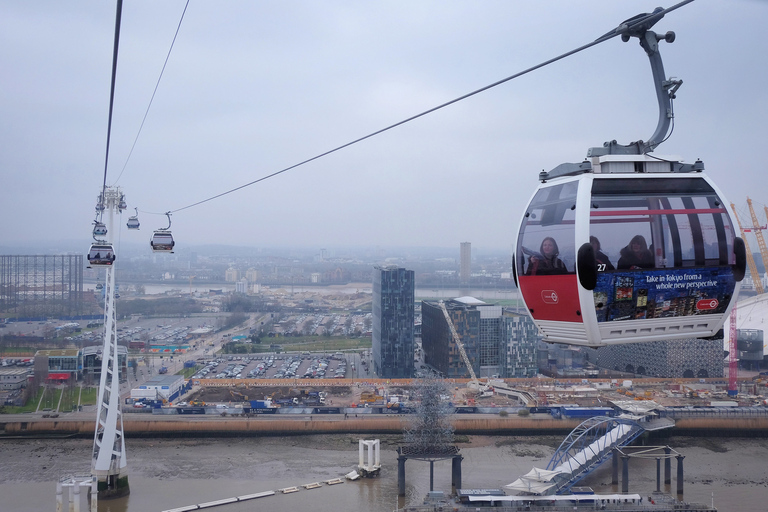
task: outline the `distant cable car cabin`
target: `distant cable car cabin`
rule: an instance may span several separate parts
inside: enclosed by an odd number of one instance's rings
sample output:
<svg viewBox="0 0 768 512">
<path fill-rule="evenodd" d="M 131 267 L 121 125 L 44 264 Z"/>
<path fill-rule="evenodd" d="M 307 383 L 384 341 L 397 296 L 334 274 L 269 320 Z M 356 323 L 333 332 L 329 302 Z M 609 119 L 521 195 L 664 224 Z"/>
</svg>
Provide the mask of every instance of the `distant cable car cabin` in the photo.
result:
<svg viewBox="0 0 768 512">
<path fill-rule="evenodd" d="M 99 242 L 91 245 L 87 258 L 90 266 L 112 266 L 116 258 L 114 250 L 112 245 L 106 242 Z"/>
<path fill-rule="evenodd" d="M 105 224 L 99 221 L 95 221 L 94 223 L 93 234 L 94 238 L 98 237 L 102 237 L 106 236 L 107 232 L 107 229 Z"/>
<path fill-rule="evenodd" d="M 544 341 L 589 346 L 602 346 L 622 343 L 716 336 L 734 304 L 747 266 L 744 242 L 738 237 L 724 197 L 711 180 L 703 174 L 704 163 L 685 164 L 680 158 L 647 155 L 664 139 L 670 126 L 671 101 L 679 83 L 666 80 L 656 44 L 663 38 L 672 43 L 675 34 L 658 37 L 646 27 L 630 36 L 638 36 L 651 61 L 660 109 L 659 124 L 651 139 L 621 146 L 614 141 L 588 151 L 585 162 L 564 164 L 540 175 L 540 184 L 527 206 L 518 231 L 513 266 L 515 278 L 528 311 L 544 337 Z"/>
<path fill-rule="evenodd" d="M 127 228 L 133 230 L 138 230 L 140 227 L 140 223 L 138 217 L 138 211 L 136 208 L 136 214 L 132 216 L 130 216 L 127 222 Z"/>
<path fill-rule="evenodd" d="M 150 242 L 153 252 L 172 252 L 175 245 L 171 232 L 166 230 L 156 230 Z"/>
<path fill-rule="evenodd" d="M 105 211 L 104 196 L 103 192 L 101 193 L 100 193 L 97 199 L 96 210 L 97 212 L 101 212 Z"/>
<path fill-rule="evenodd" d="M 159 229 L 155 231 L 151 240 L 150 244 L 154 252 L 168 252 L 173 253 L 173 249 L 175 245 L 170 229 L 171 225 L 170 211 L 165 214 L 168 218 L 168 227 L 163 229 Z"/>
</svg>

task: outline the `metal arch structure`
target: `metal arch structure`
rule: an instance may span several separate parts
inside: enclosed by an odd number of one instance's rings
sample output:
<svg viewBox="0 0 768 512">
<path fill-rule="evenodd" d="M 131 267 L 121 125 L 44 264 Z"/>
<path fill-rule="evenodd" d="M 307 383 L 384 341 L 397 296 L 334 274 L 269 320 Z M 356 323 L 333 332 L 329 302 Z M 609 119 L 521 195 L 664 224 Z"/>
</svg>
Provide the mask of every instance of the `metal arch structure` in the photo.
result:
<svg viewBox="0 0 768 512">
<path fill-rule="evenodd" d="M 598 416 L 586 420 L 576 427 L 563 441 L 552 457 L 546 468 L 551 471 L 558 470 L 562 471 L 563 478 L 559 478 L 554 493 L 559 494 L 566 492 L 574 485 L 593 471 L 612 456 L 612 449 L 628 445 L 646 430 L 635 421 L 627 419 Z"/>
<path fill-rule="evenodd" d="M 98 480 L 98 493 L 100 497 L 115 497 L 127 495 L 129 491 L 127 476 L 123 473 L 127 465 L 125 450 L 122 411 L 120 401 L 119 375 L 120 367 L 117 349 L 117 326 L 115 308 L 115 263 L 107 267 L 104 288 L 104 341 L 102 351 L 101 375 L 98 396 L 98 414 L 95 428 L 91 472 Z M 124 197 L 118 188 L 105 188 L 102 205 L 107 216 L 108 243 L 112 243 L 115 212 L 119 215 Z"/>
</svg>

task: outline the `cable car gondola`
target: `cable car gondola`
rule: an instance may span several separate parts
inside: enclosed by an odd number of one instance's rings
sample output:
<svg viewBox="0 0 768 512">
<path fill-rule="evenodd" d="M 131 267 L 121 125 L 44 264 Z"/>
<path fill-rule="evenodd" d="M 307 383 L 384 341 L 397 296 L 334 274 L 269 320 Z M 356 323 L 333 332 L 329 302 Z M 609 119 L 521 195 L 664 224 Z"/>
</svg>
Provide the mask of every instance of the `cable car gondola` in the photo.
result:
<svg viewBox="0 0 768 512">
<path fill-rule="evenodd" d="M 87 258 L 90 266 L 112 266 L 116 258 L 113 247 L 110 243 L 103 241 L 99 241 L 91 245 Z"/>
<path fill-rule="evenodd" d="M 105 211 L 104 196 L 104 192 L 100 193 L 97 199 L 96 210 L 97 214 Z"/>
<path fill-rule="evenodd" d="M 743 240 L 737 236 L 727 202 L 714 183 L 703 173 L 703 162 L 683 163 L 680 158 L 648 155 L 662 141 L 669 130 L 673 96 L 681 82 L 665 80 L 658 48 L 658 40 L 675 41 L 673 32 L 660 37 L 648 30 L 655 20 L 621 38 L 638 37 L 651 62 L 660 110 L 659 125 L 648 142 L 639 141 L 623 147 L 614 141 L 588 151 L 584 162 L 563 164 L 539 175 L 540 185 L 527 206 L 518 232 L 513 267 L 515 278 L 528 311 L 546 341 L 589 346 L 600 346 L 632 342 L 716 336 L 735 302 L 746 267 L 746 253 Z"/>
<path fill-rule="evenodd" d="M 97 220 L 98 221 L 94 221 L 93 236 L 94 238 L 107 236 L 106 235 L 107 233 L 107 229 L 105 224 Z"/>
<path fill-rule="evenodd" d="M 133 230 L 138 230 L 140 226 L 140 223 L 138 217 L 138 211 L 136 207 L 135 209 L 136 213 L 134 216 L 130 216 L 127 222 L 127 228 Z"/>
<path fill-rule="evenodd" d="M 170 229 L 171 225 L 170 214 L 168 211 L 166 214 L 168 218 L 169 224 L 167 228 L 163 229 L 159 229 L 155 231 L 150 242 L 153 252 L 168 252 L 173 253 L 173 249 L 175 245 Z"/>
</svg>

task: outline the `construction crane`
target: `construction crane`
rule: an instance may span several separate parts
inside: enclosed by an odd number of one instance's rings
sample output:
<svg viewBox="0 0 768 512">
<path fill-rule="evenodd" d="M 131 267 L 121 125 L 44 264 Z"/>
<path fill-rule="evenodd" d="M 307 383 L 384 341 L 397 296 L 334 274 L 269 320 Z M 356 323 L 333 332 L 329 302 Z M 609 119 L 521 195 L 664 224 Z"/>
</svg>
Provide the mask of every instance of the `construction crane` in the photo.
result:
<svg viewBox="0 0 768 512">
<path fill-rule="evenodd" d="M 762 233 L 768 226 L 760 226 L 757 216 L 753 208 L 751 199 L 747 196 L 747 202 L 753 223 L 753 228 L 760 252 L 762 260 L 764 265 L 764 269 L 768 270 L 768 247 L 767 247 Z M 766 214 L 768 219 L 768 208 L 766 208 Z"/>
<path fill-rule="evenodd" d="M 466 353 L 463 343 L 454 326 L 444 302 L 440 299 L 439 304 L 454 341 L 460 353 L 462 359 L 470 374 L 471 380 L 468 384 L 468 387 L 479 391 L 482 396 L 492 396 L 492 392 L 490 386 L 484 383 L 480 382 L 475 373 L 472 365 Z"/>
<path fill-rule="evenodd" d="M 248 396 L 240 392 L 233 390 L 230 389 L 229 391 L 234 400 L 246 401 L 248 400 Z"/>
<path fill-rule="evenodd" d="M 737 346 L 737 304 L 734 304 L 730 314 L 729 343 L 728 366 L 728 389 L 727 391 L 729 396 L 737 396 L 737 375 L 738 371 Z"/>
<path fill-rule="evenodd" d="M 753 279 L 756 293 L 760 294 L 764 293 L 761 278 L 757 270 L 753 255 L 749 246 L 747 238 L 745 235 L 746 230 L 742 227 L 741 222 L 736 211 L 735 205 L 731 202 L 731 207 L 738 224 L 742 238 L 744 241 L 748 265 Z"/>
</svg>

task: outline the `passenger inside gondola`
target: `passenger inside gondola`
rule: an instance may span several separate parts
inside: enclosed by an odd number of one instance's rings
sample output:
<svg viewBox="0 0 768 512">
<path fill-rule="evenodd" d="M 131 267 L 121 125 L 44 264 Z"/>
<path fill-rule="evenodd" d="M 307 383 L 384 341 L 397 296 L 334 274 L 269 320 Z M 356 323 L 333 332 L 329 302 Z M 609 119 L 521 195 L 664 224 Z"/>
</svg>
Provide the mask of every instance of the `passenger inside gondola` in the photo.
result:
<svg viewBox="0 0 768 512">
<path fill-rule="evenodd" d="M 598 266 L 598 271 L 602 271 L 615 270 L 614 266 L 607 255 L 601 251 L 601 244 L 598 238 L 594 236 L 590 236 L 590 243 L 593 248 L 596 262 Z"/>
<path fill-rule="evenodd" d="M 621 256 L 618 261 L 617 269 L 646 269 L 654 267 L 654 258 L 652 253 L 648 248 L 645 238 L 641 235 L 636 235 L 631 240 L 629 244 L 620 251 Z"/>
<path fill-rule="evenodd" d="M 525 275 L 546 275 L 567 274 L 568 270 L 563 262 L 559 257 L 559 248 L 553 237 L 547 237 L 542 240 L 539 254 L 529 256 L 529 265 Z"/>
</svg>

